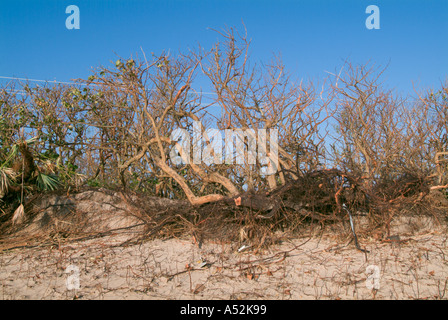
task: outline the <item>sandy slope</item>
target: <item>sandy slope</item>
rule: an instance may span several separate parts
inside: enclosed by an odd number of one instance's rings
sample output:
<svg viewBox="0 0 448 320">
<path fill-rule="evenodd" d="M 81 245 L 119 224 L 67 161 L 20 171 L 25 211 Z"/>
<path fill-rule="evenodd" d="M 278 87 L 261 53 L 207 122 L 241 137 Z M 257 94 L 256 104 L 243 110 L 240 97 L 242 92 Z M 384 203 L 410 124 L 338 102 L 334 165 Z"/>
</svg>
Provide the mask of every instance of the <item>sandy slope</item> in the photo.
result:
<svg viewBox="0 0 448 320">
<path fill-rule="evenodd" d="M 371 252 L 366 254 L 355 249 L 353 244 L 342 243 L 334 238 L 303 238 L 285 242 L 265 252 L 256 254 L 248 249 L 239 253 L 237 245 L 212 243 L 206 243 L 200 248 L 189 239 L 154 240 L 127 247 L 110 245 L 115 242 L 119 245 L 119 239 L 111 237 L 52 247 L 11 250 L 0 252 L 0 299 L 229 299 L 448 299 L 448 255 L 446 230 L 434 232 L 401 237 L 401 243 L 380 242 L 372 239 L 362 244 Z M 79 289 L 68 290 L 76 285 L 76 271 L 79 272 Z M 65 272 L 70 265 L 73 270 L 70 274 Z"/>
</svg>

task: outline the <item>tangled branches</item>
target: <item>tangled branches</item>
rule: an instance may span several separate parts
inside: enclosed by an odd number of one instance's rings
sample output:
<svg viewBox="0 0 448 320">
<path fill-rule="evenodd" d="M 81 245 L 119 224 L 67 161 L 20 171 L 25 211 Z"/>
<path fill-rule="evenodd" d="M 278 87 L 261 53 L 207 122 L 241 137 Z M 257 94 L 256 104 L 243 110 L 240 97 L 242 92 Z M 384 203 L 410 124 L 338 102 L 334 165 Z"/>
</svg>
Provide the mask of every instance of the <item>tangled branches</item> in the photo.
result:
<svg viewBox="0 0 448 320">
<path fill-rule="evenodd" d="M 0 89 L 0 195 L 5 203 L 0 202 L 1 222 L 7 222 L 19 202 L 11 190 L 24 189 L 13 175 L 21 170 L 23 180 L 32 179 L 41 187 L 24 191 L 24 200 L 29 199 L 36 191 L 50 191 L 58 187 L 68 192 L 81 187 L 120 188 L 127 193 L 187 202 L 182 208 L 165 207 L 155 211 L 148 207 L 145 214 L 151 216 L 150 234 L 176 234 L 180 230 L 213 235 L 230 232 L 236 238 L 261 233 L 260 240 L 283 228 L 294 230 L 305 223 L 317 222 L 322 225 L 349 219 L 342 209 L 344 203 L 354 216 L 365 215 L 374 227 L 385 226 L 387 234 L 394 216 L 406 212 L 433 214 L 438 210 L 430 201 L 436 191 L 446 201 L 448 139 L 448 86 L 418 94 L 418 99 L 402 96 L 382 86 L 380 79 L 385 70 L 371 65 L 353 65 L 347 62 L 340 71 L 318 83 L 294 79 L 278 56 L 268 63 L 250 64 L 250 42 L 245 34 L 239 34 L 231 28 L 218 33 L 221 40 L 207 51 L 200 48 L 177 54 L 163 52 L 149 59 L 145 56 L 119 60 L 113 66 L 97 68 L 91 76 L 74 84 L 35 86 L 21 84 L 21 96 L 9 87 Z M 36 140 L 31 149 L 21 149 L 22 157 L 10 157 L 18 141 L 29 136 Z M 211 92 L 202 93 L 204 82 Z M 227 146 L 227 132 L 231 143 Z"/>
</svg>

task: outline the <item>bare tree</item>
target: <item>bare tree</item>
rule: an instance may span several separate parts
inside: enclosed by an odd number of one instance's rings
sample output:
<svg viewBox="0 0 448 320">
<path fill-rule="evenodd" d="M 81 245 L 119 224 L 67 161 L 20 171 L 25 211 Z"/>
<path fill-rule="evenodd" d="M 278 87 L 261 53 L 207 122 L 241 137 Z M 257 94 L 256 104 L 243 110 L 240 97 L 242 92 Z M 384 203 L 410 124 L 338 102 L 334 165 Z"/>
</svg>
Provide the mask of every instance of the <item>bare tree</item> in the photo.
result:
<svg viewBox="0 0 448 320">
<path fill-rule="evenodd" d="M 221 39 L 210 50 L 198 49 L 176 54 L 167 52 L 147 57 L 144 52 L 128 59 L 119 58 L 112 66 L 96 68 L 88 79 L 80 79 L 73 85 L 22 86 L 18 95 L 13 85 L 0 90 L 0 108 L 1 169 L 12 165 L 8 155 L 13 145 L 22 138 L 38 137 L 30 152 L 37 164 L 37 168 L 46 163 L 55 165 L 44 170 L 52 170 L 71 188 L 76 172 L 85 175 L 90 185 L 120 186 L 124 188 L 173 199 L 185 199 L 196 207 L 206 204 L 240 207 L 263 213 L 260 219 L 272 218 L 282 211 L 286 220 L 304 219 L 337 221 L 341 218 L 343 202 L 377 214 L 386 211 L 384 220 L 389 225 L 393 216 L 407 205 L 420 203 L 431 189 L 445 189 L 447 181 L 447 88 L 421 94 L 418 100 L 400 96 L 380 83 L 384 68 L 346 63 L 340 73 L 318 83 L 296 79 L 287 70 L 280 57 L 275 55 L 268 63 L 255 63 L 250 58 L 250 42 L 245 33 L 241 34 L 231 28 L 216 32 Z M 3 194 L 9 180 L 3 179 L 9 171 L 4 168 L 1 178 Z"/>
</svg>

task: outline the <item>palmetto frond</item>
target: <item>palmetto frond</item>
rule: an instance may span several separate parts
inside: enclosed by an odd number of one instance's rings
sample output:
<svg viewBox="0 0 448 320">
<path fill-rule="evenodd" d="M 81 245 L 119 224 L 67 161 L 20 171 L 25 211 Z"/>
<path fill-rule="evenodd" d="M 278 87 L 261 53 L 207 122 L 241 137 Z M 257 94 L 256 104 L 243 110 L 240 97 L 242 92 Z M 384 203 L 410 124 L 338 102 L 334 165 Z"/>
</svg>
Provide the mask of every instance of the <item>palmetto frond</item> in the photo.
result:
<svg viewBox="0 0 448 320">
<path fill-rule="evenodd" d="M 23 204 L 20 204 L 20 205 L 15 211 L 12 218 L 12 223 L 15 224 L 19 224 L 23 222 L 25 218 L 25 213 Z"/>
<path fill-rule="evenodd" d="M 0 200 L 6 194 L 12 182 L 14 181 L 16 177 L 16 173 L 10 168 L 8 168 L 0 167 Z"/>
<path fill-rule="evenodd" d="M 25 144 L 29 146 L 33 145 L 38 139 L 38 137 L 36 136 L 34 137 L 33 137 L 24 141 L 19 140 L 11 146 L 11 149 L 9 153 L 4 162 L 0 165 L 0 169 L 6 166 L 11 160 L 16 158 L 19 151 L 19 148 L 21 144 Z"/>
<path fill-rule="evenodd" d="M 52 174 L 46 174 L 39 172 L 38 171 L 36 182 L 39 189 L 44 190 L 49 190 L 51 191 L 57 189 L 60 184 L 59 180 L 58 180 L 57 176 L 56 176 Z"/>
</svg>

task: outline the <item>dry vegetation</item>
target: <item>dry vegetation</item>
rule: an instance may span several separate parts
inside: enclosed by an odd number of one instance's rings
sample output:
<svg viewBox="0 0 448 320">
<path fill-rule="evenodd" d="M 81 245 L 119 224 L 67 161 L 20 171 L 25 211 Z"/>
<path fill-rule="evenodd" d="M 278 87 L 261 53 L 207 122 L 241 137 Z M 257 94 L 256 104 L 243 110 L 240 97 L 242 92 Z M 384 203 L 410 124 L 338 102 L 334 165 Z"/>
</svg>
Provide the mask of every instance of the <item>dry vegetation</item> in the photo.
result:
<svg viewBox="0 0 448 320">
<path fill-rule="evenodd" d="M 390 224 L 400 215 L 430 215 L 444 222 L 447 210 L 448 158 L 448 86 L 445 82 L 438 88 L 416 93 L 416 97 L 403 97 L 381 84 L 382 69 L 370 64 L 356 66 L 348 62 L 321 83 L 295 81 L 277 56 L 261 66 L 250 61 L 250 41 L 230 28 L 219 33 L 221 40 L 208 51 L 202 48 L 177 54 L 163 53 L 118 60 L 113 67 L 98 67 L 89 78 L 74 85 L 54 85 L 34 86 L 28 83 L 11 83 L 0 89 L 0 223 L 2 243 L 7 243 L 17 231 L 32 223 L 47 207 L 38 206 L 47 198 L 59 197 L 47 206 L 56 206 L 62 201 L 73 213 L 81 208 L 63 201 L 92 190 L 107 189 L 124 202 L 121 209 L 138 218 L 144 230 L 138 238 L 190 234 L 200 241 L 204 238 L 251 239 L 259 246 L 270 244 L 275 240 L 276 231 L 293 232 L 304 226 L 326 226 L 335 222 L 349 222 L 349 216 L 343 206 L 357 219 L 363 215 L 369 223 L 357 232 L 368 234 L 379 232 L 383 238 L 390 236 Z M 207 148 L 213 139 L 205 134 L 205 129 L 278 129 L 278 171 L 273 175 L 261 174 L 275 159 L 253 163 L 246 156 L 243 163 L 194 163 L 176 148 L 182 142 L 172 138 L 174 129 L 183 129 L 194 135 L 193 121 L 202 122 L 202 147 Z M 44 232 L 47 238 L 78 239 L 96 234 L 91 229 L 88 236 L 78 220 L 77 228 L 53 228 Z M 210 87 L 211 94 L 199 91 L 198 83 Z M 182 164 L 173 163 L 173 154 L 184 158 Z M 271 157 L 276 146 L 267 144 L 267 154 Z M 171 199 L 166 202 L 157 202 L 159 198 Z M 104 236 L 103 231 L 97 231 L 96 236 Z M 246 147 L 252 136 L 244 140 Z"/>
</svg>

